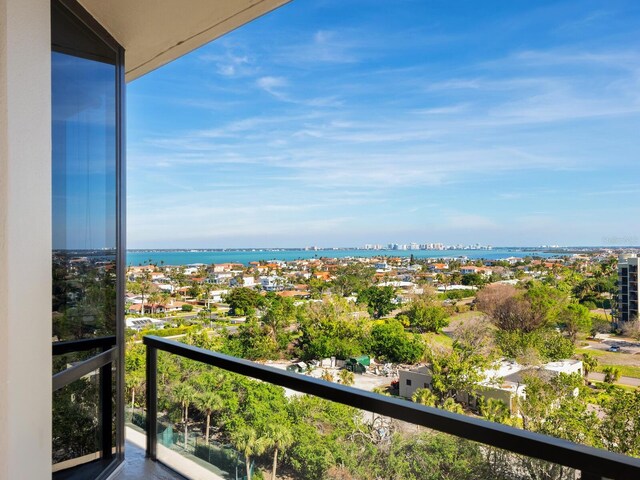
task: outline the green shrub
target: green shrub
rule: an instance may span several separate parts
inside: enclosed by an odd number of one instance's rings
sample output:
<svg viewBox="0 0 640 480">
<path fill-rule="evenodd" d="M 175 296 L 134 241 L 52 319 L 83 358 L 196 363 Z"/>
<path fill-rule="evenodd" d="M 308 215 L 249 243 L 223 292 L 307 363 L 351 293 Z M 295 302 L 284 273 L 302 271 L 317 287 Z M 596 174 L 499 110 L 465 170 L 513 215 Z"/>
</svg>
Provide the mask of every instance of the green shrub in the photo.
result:
<svg viewBox="0 0 640 480">
<path fill-rule="evenodd" d="M 466 304 L 462 304 L 464 305 L 456 305 L 455 308 L 456 313 L 465 313 L 470 311 L 470 305 Z"/>
</svg>

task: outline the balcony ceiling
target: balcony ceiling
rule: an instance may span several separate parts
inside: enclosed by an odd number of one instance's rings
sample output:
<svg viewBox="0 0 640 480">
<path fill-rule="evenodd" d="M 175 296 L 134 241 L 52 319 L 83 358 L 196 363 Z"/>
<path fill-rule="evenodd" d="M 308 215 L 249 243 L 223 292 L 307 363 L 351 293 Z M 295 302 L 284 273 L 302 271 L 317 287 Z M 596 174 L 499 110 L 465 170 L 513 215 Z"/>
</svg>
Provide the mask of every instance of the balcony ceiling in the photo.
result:
<svg viewBox="0 0 640 480">
<path fill-rule="evenodd" d="M 291 0 L 97 0 L 79 0 L 82 5 L 97 19 L 126 50 L 126 80 L 131 81 L 205 44 L 254 19 L 286 3 Z"/>
</svg>

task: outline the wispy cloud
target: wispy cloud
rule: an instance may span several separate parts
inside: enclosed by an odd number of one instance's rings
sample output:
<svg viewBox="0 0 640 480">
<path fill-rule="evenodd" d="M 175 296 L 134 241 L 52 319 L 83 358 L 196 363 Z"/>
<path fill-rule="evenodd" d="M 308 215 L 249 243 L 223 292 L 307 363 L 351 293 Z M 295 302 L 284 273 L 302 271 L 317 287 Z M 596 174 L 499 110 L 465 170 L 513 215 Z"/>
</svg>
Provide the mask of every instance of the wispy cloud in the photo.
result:
<svg viewBox="0 0 640 480">
<path fill-rule="evenodd" d="M 283 77 L 265 76 L 260 78 L 256 81 L 256 85 L 261 89 L 272 95 L 277 98 L 281 99 L 285 97 L 283 93 L 282 94 L 282 89 L 288 85 L 287 80 Z"/>
<path fill-rule="evenodd" d="M 314 64 L 348 64 L 358 62 L 358 57 L 357 50 L 363 43 L 344 33 L 333 30 L 317 30 L 310 36 L 298 43 L 284 46 L 273 54 L 274 61 L 280 63 L 297 65 Z"/>
<path fill-rule="evenodd" d="M 257 73 L 259 69 L 255 64 L 255 60 L 251 59 L 250 55 L 242 54 L 238 55 L 234 54 L 232 50 L 227 48 L 224 52 L 216 53 L 209 52 L 199 55 L 199 60 L 205 63 L 214 65 L 216 73 L 224 77 L 236 77 L 249 76 Z"/>
</svg>

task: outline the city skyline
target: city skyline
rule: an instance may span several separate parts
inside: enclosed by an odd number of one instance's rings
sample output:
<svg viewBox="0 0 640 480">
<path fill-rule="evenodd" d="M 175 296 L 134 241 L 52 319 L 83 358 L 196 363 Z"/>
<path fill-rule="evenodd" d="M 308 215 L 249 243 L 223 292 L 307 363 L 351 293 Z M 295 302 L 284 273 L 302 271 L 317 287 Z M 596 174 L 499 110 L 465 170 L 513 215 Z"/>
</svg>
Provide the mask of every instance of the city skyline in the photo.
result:
<svg viewBox="0 0 640 480">
<path fill-rule="evenodd" d="M 493 2 L 488 4 L 400 2 L 391 6 L 383 2 L 322 2 L 312 4 L 292 3 L 131 84 L 128 93 L 128 238 L 130 248 L 180 248 L 285 247 L 291 245 L 386 245 L 391 237 L 407 243 L 422 238 L 437 238 L 442 244 L 471 243 L 518 246 L 547 245 L 631 245 L 640 243 L 640 226 L 627 220 L 640 214 L 639 146 L 629 141 L 640 128 L 640 79 L 637 25 L 640 9 L 634 2 L 549 2 L 526 6 Z"/>
</svg>

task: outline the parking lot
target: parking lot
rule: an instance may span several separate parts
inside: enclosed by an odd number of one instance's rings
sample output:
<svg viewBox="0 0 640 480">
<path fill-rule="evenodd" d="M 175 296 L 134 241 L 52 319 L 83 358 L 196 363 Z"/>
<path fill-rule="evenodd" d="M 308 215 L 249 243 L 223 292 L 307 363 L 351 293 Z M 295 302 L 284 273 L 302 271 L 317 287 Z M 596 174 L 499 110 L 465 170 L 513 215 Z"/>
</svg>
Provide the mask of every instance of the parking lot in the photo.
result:
<svg viewBox="0 0 640 480">
<path fill-rule="evenodd" d="M 587 340 L 590 349 L 606 351 L 611 352 L 611 347 L 618 346 L 620 351 L 611 353 L 619 353 L 621 357 L 628 356 L 639 356 L 628 360 L 635 363 L 629 363 L 629 365 L 636 365 L 640 366 L 640 342 L 630 338 L 626 338 L 608 334 L 598 334 L 594 340 Z"/>
</svg>

